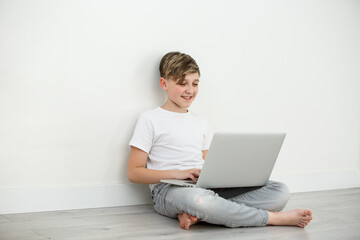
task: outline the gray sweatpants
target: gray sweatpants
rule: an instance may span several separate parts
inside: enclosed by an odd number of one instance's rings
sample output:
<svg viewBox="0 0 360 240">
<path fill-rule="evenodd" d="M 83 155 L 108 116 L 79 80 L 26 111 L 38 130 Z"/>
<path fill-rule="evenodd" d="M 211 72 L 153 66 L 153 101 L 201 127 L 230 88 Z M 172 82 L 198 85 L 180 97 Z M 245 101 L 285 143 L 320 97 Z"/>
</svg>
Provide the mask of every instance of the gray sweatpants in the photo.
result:
<svg viewBox="0 0 360 240">
<path fill-rule="evenodd" d="M 183 187 L 163 183 L 156 185 L 152 192 L 154 208 L 159 214 L 174 218 L 179 214 L 185 212 L 196 217 L 201 221 L 231 227 L 264 226 L 268 223 L 269 216 L 268 211 L 281 211 L 285 206 L 290 196 L 289 190 L 285 184 L 273 181 L 269 181 L 264 187 L 247 188 L 215 189 L 210 189 Z"/>
</svg>

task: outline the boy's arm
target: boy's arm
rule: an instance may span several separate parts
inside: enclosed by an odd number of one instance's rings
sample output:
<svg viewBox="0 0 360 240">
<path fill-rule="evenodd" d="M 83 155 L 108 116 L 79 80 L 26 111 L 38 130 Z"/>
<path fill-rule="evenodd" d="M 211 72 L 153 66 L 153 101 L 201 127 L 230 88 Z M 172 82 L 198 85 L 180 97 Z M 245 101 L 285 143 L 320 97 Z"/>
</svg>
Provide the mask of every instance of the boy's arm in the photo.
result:
<svg viewBox="0 0 360 240">
<path fill-rule="evenodd" d="M 202 157 L 205 161 L 206 157 L 207 153 L 208 153 L 208 150 L 204 150 L 202 151 L 203 155 Z"/>
<path fill-rule="evenodd" d="M 163 179 L 190 179 L 194 180 L 198 177 L 200 173 L 200 169 L 176 170 L 154 170 L 146 168 L 146 163 L 148 158 L 148 154 L 138 148 L 131 146 L 131 149 L 128 164 L 127 173 L 128 179 L 132 182 L 136 183 L 151 184 L 159 183 Z"/>
</svg>

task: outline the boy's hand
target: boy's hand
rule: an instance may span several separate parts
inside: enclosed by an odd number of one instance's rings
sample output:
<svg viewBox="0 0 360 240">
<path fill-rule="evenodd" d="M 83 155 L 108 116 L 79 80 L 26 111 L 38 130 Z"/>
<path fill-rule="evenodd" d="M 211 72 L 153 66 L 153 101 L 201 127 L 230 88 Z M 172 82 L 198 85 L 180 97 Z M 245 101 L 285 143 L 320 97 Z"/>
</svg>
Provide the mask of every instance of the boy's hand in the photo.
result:
<svg viewBox="0 0 360 240">
<path fill-rule="evenodd" d="M 201 170 L 202 169 L 197 169 L 193 168 L 195 169 L 180 170 L 176 171 L 175 175 L 175 179 L 179 179 L 182 180 L 186 179 L 190 179 L 194 181 L 199 177 Z"/>
</svg>

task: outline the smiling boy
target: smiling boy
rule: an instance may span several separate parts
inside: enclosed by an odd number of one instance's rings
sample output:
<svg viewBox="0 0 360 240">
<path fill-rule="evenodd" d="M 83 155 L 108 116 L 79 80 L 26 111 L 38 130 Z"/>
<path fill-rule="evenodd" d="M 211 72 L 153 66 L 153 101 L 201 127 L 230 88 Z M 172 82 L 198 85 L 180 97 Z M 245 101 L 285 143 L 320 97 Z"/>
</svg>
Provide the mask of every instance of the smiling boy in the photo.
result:
<svg viewBox="0 0 360 240">
<path fill-rule="evenodd" d="M 178 218 L 182 228 L 187 229 L 192 225 L 200 221 L 232 227 L 276 225 L 291 225 L 304 227 L 312 220 L 312 214 L 310 210 L 297 209 L 285 212 L 279 212 L 285 207 L 290 195 L 286 186 L 280 182 L 269 181 L 264 187 L 248 188 L 219 189 L 228 197 L 222 197 L 214 190 L 199 188 L 181 187 L 159 182 L 163 179 L 190 179 L 195 180 L 199 175 L 211 142 L 211 137 L 207 123 L 203 118 L 188 110 L 198 93 L 200 72 L 198 65 L 192 57 L 186 54 L 178 52 L 170 52 L 163 57 L 160 63 L 160 86 L 167 94 L 167 102 L 162 106 L 142 113 L 139 118 L 130 143 L 131 148 L 128 165 L 128 177 L 131 182 L 149 184 L 153 200 L 155 210 L 160 214 L 170 217 Z"/>
<path fill-rule="evenodd" d="M 169 111 L 182 113 L 187 112 L 187 108 L 189 108 L 196 96 L 198 91 L 199 77 L 199 73 L 190 73 L 185 75 L 184 79 L 180 80 L 177 82 L 173 80 L 168 80 L 162 77 L 160 79 L 160 84 L 161 88 L 167 92 L 168 99 L 166 103 L 161 107 L 164 109 Z"/>
</svg>

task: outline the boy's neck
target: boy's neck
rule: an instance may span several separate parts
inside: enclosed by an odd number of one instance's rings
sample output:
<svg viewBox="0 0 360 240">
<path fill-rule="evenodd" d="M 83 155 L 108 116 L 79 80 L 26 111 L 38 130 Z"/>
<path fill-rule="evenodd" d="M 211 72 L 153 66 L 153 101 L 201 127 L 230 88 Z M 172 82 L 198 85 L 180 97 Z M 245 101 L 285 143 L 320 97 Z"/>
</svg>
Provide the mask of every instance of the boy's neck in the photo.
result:
<svg viewBox="0 0 360 240">
<path fill-rule="evenodd" d="M 169 104 L 169 102 L 166 102 L 161 108 L 168 111 L 180 113 L 186 113 L 189 111 L 185 108 L 182 108 L 176 105 L 175 107 L 173 104 Z"/>
</svg>

